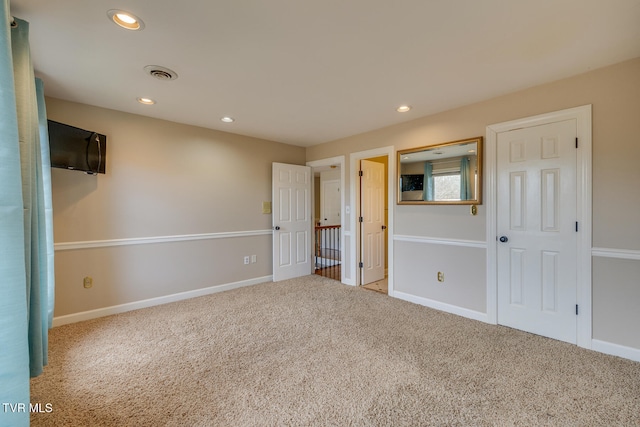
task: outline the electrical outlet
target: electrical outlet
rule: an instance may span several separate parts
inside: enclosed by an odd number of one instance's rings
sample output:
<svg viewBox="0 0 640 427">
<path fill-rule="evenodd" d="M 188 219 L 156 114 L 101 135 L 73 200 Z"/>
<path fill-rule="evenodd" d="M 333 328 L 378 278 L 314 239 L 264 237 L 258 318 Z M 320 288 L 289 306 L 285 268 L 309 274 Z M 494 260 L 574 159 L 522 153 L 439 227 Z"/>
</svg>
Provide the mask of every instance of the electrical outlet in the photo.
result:
<svg viewBox="0 0 640 427">
<path fill-rule="evenodd" d="M 245 256 L 244 259 L 244 264 L 247 265 L 250 263 L 250 258 L 249 256 Z"/>
<path fill-rule="evenodd" d="M 92 277 L 88 276 L 85 276 L 83 280 L 83 284 L 84 288 L 88 289 L 92 287 Z"/>
<path fill-rule="evenodd" d="M 440 282 L 444 282 L 444 273 L 442 272 L 438 272 L 437 276 L 437 280 Z"/>
<path fill-rule="evenodd" d="M 256 263 L 257 261 L 257 256 L 255 255 L 251 255 L 251 263 Z"/>
</svg>

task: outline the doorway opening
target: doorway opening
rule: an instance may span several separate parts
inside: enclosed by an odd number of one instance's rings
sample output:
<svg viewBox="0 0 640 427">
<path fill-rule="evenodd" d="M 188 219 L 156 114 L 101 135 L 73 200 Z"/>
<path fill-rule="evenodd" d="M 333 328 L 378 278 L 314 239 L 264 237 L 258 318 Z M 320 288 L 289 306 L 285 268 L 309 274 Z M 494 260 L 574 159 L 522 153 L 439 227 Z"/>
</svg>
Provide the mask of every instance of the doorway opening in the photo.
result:
<svg viewBox="0 0 640 427">
<path fill-rule="evenodd" d="M 312 168 L 313 184 L 312 188 L 313 222 L 313 246 L 312 250 L 313 264 L 313 273 L 335 280 L 343 281 L 344 245 L 343 240 L 344 194 L 344 157 L 332 158 L 307 163 Z"/>
<path fill-rule="evenodd" d="M 388 294 L 388 252 L 387 248 L 388 198 L 387 178 L 388 174 L 388 156 L 379 156 L 360 160 L 360 211 L 359 226 L 361 244 L 360 249 L 360 265 L 361 287 L 381 293 Z"/>
<path fill-rule="evenodd" d="M 352 229 L 356 234 L 352 240 L 352 251 L 354 263 L 354 284 L 363 288 L 393 296 L 393 260 L 390 255 L 393 251 L 393 206 L 392 191 L 395 173 L 394 151 L 393 147 L 386 147 L 352 154 L 351 159 L 352 182 L 350 199 L 355 211 L 351 221 Z"/>
</svg>

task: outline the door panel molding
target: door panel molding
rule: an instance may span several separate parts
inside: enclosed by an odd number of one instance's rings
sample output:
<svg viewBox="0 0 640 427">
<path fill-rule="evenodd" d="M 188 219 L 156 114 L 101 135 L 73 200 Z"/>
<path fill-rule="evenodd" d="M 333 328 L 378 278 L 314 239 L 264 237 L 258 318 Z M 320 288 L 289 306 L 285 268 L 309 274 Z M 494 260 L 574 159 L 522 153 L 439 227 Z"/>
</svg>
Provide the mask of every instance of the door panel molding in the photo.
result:
<svg viewBox="0 0 640 427">
<path fill-rule="evenodd" d="M 486 164 L 485 185 L 487 221 L 487 319 L 489 323 L 497 324 L 497 221 L 497 146 L 498 134 L 522 128 L 543 125 L 572 119 L 576 120 L 578 141 L 576 177 L 577 203 L 577 219 L 580 230 L 577 237 L 577 300 L 580 308 L 577 320 L 577 346 L 592 349 L 592 281 L 591 272 L 592 228 L 592 124 L 592 105 L 582 106 L 486 126 Z"/>
</svg>

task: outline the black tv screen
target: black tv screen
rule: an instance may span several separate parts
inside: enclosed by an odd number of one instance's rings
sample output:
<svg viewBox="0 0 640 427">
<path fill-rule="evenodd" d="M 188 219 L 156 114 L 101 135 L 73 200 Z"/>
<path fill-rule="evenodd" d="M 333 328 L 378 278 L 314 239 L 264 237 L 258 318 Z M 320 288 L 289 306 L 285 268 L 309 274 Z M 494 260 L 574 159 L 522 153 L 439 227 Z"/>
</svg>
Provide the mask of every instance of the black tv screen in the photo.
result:
<svg viewBox="0 0 640 427">
<path fill-rule="evenodd" d="M 106 157 L 106 137 L 105 135 L 75 127 L 54 121 L 48 119 L 48 125 L 51 165 L 52 167 L 83 171 L 89 174 L 105 173 Z"/>
<path fill-rule="evenodd" d="M 401 187 L 402 191 L 423 191 L 424 175 L 413 174 L 415 175 L 401 175 Z"/>
</svg>

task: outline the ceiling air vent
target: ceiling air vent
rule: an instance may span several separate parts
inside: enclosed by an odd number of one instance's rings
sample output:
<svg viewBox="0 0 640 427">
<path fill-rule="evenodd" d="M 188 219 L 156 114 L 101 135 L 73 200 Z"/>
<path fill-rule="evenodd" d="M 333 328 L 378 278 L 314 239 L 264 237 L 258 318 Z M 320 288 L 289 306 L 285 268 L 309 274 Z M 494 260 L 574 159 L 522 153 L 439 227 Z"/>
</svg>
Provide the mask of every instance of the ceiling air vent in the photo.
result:
<svg viewBox="0 0 640 427">
<path fill-rule="evenodd" d="M 165 67 L 154 65 L 149 65 L 144 68 L 145 72 L 150 75 L 160 80 L 175 80 L 178 76 L 176 72 Z"/>
</svg>

